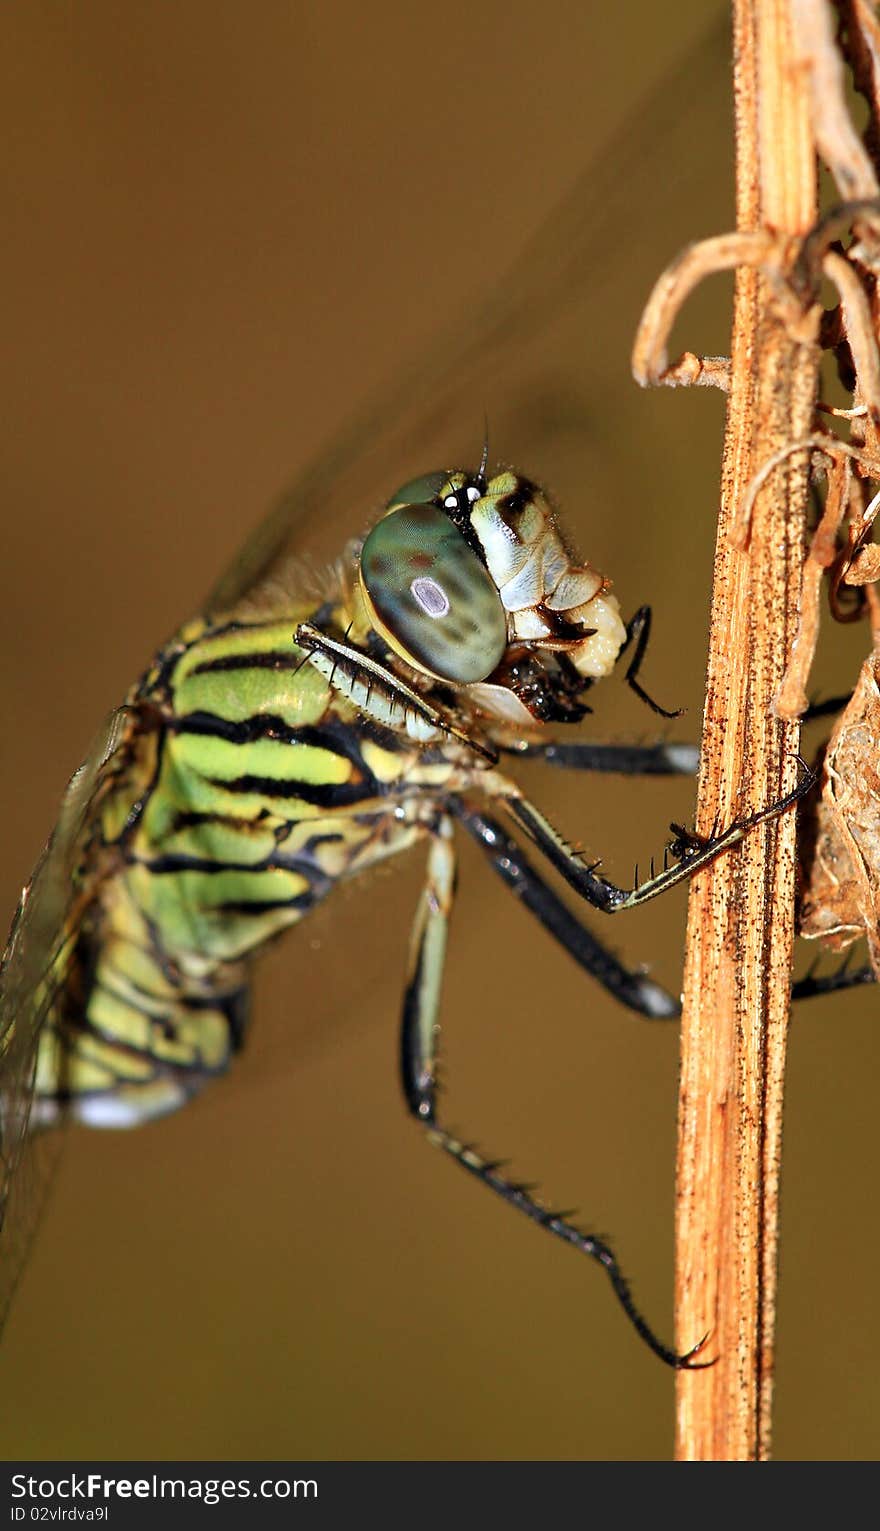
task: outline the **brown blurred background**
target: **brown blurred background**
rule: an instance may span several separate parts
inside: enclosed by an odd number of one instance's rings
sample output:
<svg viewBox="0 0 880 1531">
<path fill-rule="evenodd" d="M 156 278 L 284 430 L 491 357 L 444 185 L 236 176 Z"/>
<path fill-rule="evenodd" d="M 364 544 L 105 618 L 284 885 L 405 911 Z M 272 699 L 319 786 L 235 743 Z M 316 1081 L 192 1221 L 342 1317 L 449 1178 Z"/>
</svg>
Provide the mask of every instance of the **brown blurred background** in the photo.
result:
<svg viewBox="0 0 880 1531">
<path fill-rule="evenodd" d="M 354 5 L 186 3 L 173 7 L 29 2 L 4 8 L 2 23 L 4 512 L 0 586 L 2 906 L 8 915 L 53 819 L 60 789 L 101 716 L 210 585 L 269 503 L 352 411 L 417 360 L 427 375 L 409 414 L 382 427 L 400 475 L 477 457 L 487 411 L 494 454 L 552 484 L 582 551 L 613 575 L 626 610 L 650 599 L 657 624 L 645 680 L 664 702 L 690 708 L 671 734 L 692 739 L 698 730 L 722 408 L 716 396 L 639 393 L 628 379 L 628 345 L 652 276 L 680 244 L 731 222 L 729 97 L 719 47 L 693 51 L 722 6 L 555 4 Z M 632 1336 L 598 1270 L 541 1236 L 420 1143 L 397 1098 L 396 1032 L 407 931 L 420 877 L 420 857 L 340 896 L 260 965 L 250 1046 L 234 1072 L 179 1116 L 130 1136 L 73 1133 L 0 1353 L 4 1457 L 666 1458 L 672 1442 L 672 1378 Z M 677 1028 L 639 1024 L 587 983 L 465 847 L 445 999 L 448 1116 L 614 1240 L 647 1316 L 669 1335 Z M 878 1000 L 870 993 L 814 1005 L 795 1019 L 787 1107 L 776 1448 L 782 1458 L 875 1456 L 880 1357 L 875 1308 Z M 621 876 L 662 844 L 666 822 L 691 813 L 691 784 L 566 777 L 530 768 L 534 796 Z M 613 943 L 676 988 L 686 901 L 679 893 L 613 926 Z M 454 402 L 432 412 L 432 369 L 471 305 L 496 295 L 502 339 L 455 370 Z M 373 469 L 341 511 L 332 496 L 304 546 L 334 552 L 382 494 Z M 655 721 L 613 680 L 595 694 L 594 736 L 656 737 Z M 688 311 L 686 344 L 724 350 L 728 291 L 719 283 Z M 865 635 L 828 631 L 818 681 L 829 692 L 853 683 Z M 508 283 L 504 272 L 565 196 L 569 201 Z M 578 180 L 598 154 L 599 179 Z"/>
</svg>

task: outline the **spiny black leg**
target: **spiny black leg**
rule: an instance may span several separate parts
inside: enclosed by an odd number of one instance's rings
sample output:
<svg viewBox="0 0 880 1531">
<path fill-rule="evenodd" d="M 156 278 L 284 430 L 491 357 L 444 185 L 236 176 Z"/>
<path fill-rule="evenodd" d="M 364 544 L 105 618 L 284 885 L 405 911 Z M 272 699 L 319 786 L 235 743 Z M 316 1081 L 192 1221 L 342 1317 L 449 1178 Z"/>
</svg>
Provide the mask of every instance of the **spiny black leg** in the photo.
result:
<svg viewBox="0 0 880 1531">
<path fill-rule="evenodd" d="M 553 866 L 575 890 L 593 906 L 606 913 L 613 913 L 640 905 L 693 875 L 724 851 L 740 842 L 751 829 L 789 808 L 814 785 L 815 777 L 802 763 L 802 780 L 795 789 L 765 808 L 732 823 L 725 831 L 705 837 L 681 833 L 679 826 L 671 826 L 676 832 L 676 840 L 665 856 L 663 869 L 657 874 L 652 870 L 648 879 L 627 890 L 596 874 L 597 862 L 590 866 L 569 847 L 543 814 L 522 796 L 518 787 L 496 773 L 483 779 L 487 794 L 506 809 Z M 669 855 L 673 856 L 674 864 L 668 865 Z"/>
<path fill-rule="evenodd" d="M 647 605 L 640 608 L 630 620 L 626 627 L 627 639 L 621 651 L 621 657 L 634 640 L 636 649 L 625 673 L 626 684 L 655 712 L 668 719 L 681 716 L 683 709 L 668 711 L 655 702 L 637 680 L 646 652 L 651 630 L 652 614 L 651 607 Z"/>
<path fill-rule="evenodd" d="M 623 1005 L 649 1019 L 676 1019 L 680 1014 L 680 1002 L 645 974 L 629 970 L 580 922 L 544 881 L 529 861 L 523 849 L 505 831 L 499 822 L 466 803 L 456 800 L 449 805 L 457 818 L 485 853 L 490 864 L 519 900 L 563 947 L 573 959 Z"/>
<path fill-rule="evenodd" d="M 584 1254 L 596 1260 L 605 1270 L 620 1304 L 636 1331 L 654 1354 L 667 1365 L 677 1370 L 704 1369 L 715 1362 L 697 1360 L 708 1339 L 707 1334 L 688 1351 L 680 1354 L 661 1342 L 636 1306 L 628 1283 L 610 1246 L 599 1238 L 580 1229 L 563 1216 L 537 1202 L 529 1191 L 504 1177 L 472 1147 L 458 1141 L 431 1118 L 419 1117 L 428 1129 L 430 1139 L 477 1179 L 534 1222 Z"/>
<path fill-rule="evenodd" d="M 621 1305 L 639 1335 L 658 1358 L 675 1369 L 697 1369 L 713 1363 L 696 1360 L 707 1338 L 682 1355 L 661 1343 L 635 1305 L 630 1288 L 608 1243 L 576 1227 L 565 1215 L 542 1206 L 526 1187 L 500 1174 L 500 1160 L 491 1161 L 448 1131 L 437 1119 L 436 1054 L 438 1003 L 449 916 L 454 892 L 454 857 L 449 820 L 442 820 L 432 835 L 427 878 L 415 921 L 403 1015 L 400 1054 L 403 1092 L 409 1111 L 426 1130 L 429 1140 L 495 1193 L 534 1222 L 602 1265 Z"/>
<path fill-rule="evenodd" d="M 515 745 L 500 745 L 502 751 L 524 759 L 533 759 L 565 769 L 569 769 L 637 776 L 668 775 L 695 775 L 699 764 L 699 746 L 685 743 L 662 743 L 654 745 L 596 744 L 585 742 L 567 742 L 532 743 L 524 741 Z"/>
<path fill-rule="evenodd" d="M 851 988 L 873 983 L 878 980 L 870 964 L 854 969 L 845 963 L 839 970 L 823 975 L 815 974 L 811 971 L 802 978 L 794 981 L 792 985 L 792 1001 L 842 992 Z"/>
</svg>

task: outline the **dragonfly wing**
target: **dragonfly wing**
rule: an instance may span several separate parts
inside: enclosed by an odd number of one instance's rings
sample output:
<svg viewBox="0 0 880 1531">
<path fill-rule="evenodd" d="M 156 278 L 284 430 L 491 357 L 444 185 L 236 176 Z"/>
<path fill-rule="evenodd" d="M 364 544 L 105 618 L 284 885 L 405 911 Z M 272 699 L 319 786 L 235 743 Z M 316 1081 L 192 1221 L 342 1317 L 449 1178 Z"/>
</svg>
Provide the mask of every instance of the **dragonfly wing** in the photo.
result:
<svg viewBox="0 0 880 1531">
<path fill-rule="evenodd" d="M 673 206 L 695 202 L 706 217 L 708 187 L 723 207 L 725 188 L 717 170 L 717 139 L 695 127 L 729 92 L 729 43 L 725 30 L 716 29 L 643 101 L 497 283 L 489 297 L 434 343 L 323 450 L 280 498 L 210 594 L 206 609 L 219 614 L 251 596 L 257 602 L 308 544 L 316 556 L 338 556 L 340 524 L 358 533 L 399 482 L 429 469 L 478 463 L 487 415 L 491 442 L 504 455 L 517 451 L 520 465 L 539 478 L 536 452 L 556 471 L 555 437 L 577 425 L 590 434 L 591 395 L 619 380 L 632 388 L 626 351 L 613 357 L 593 342 L 598 312 L 636 290 L 644 300 L 656 273 L 652 241 L 639 238 L 639 230 L 669 220 Z M 639 311 L 625 315 L 630 340 Z"/>
<path fill-rule="evenodd" d="M 717 177 L 717 140 L 696 125 L 715 117 L 727 87 L 726 43 L 715 33 L 645 100 L 511 266 L 502 245 L 489 296 L 429 346 L 312 461 L 256 530 L 203 605 L 210 614 L 264 608 L 277 587 L 287 591 L 304 552 L 320 561 L 340 556 L 343 533 L 357 534 L 397 485 L 431 469 L 479 462 L 487 416 L 491 449 L 563 491 L 567 456 L 579 458 L 575 485 L 589 484 L 590 497 L 602 501 L 602 474 L 616 485 L 656 472 L 656 443 L 649 442 L 642 470 L 629 428 L 614 423 L 634 402 L 626 349 L 655 272 L 653 247 L 638 234 L 646 225 L 668 222 L 691 231 L 692 215 L 676 219 L 674 207 L 698 205 L 710 228 L 723 220 L 724 190 Z M 55 1133 L 30 1131 L 34 1073 L 40 1032 L 69 958 L 64 942 L 77 922 L 72 890 L 100 785 L 124 741 L 129 714 L 123 708 L 112 715 L 64 797 L 58 825 L 22 898 L 0 971 L 0 1314 L 5 1311 L 40 1213 Z M 601 324 L 610 313 L 621 320 L 612 345 Z M 461 236 L 450 217 L 445 237 Z"/>
<path fill-rule="evenodd" d="M 31 1131 L 31 1113 L 38 1046 L 43 1023 L 66 976 L 70 959 L 72 891 L 90 827 L 92 806 L 109 767 L 127 739 L 131 723 L 130 709 L 119 708 L 109 715 L 81 766 L 74 772 L 63 797 L 56 826 L 19 901 L 0 969 L 0 1325 L 4 1318 L 41 1213 L 58 1146 L 58 1133 Z"/>
</svg>

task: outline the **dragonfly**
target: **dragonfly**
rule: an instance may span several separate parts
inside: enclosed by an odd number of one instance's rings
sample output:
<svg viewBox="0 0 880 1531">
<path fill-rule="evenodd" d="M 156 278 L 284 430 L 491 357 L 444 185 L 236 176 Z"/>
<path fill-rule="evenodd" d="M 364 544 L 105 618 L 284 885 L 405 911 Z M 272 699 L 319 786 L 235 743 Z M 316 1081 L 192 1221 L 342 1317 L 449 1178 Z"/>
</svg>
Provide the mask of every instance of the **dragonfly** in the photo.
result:
<svg viewBox="0 0 880 1531">
<path fill-rule="evenodd" d="M 583 288 L 583 267 L 606 234 L 594 225 L 587 250 L 577 222 L 562 215 L 461 338 L 437 347 L 429 370 L 402 382 L 319 459 L 257 532 L 199 610 L 163 647 L 106 725 L 68 788 L 52 838 L 20 901 L 2 970 L 2 1276 L 9 1290 L 27 1251 L 40 1200 L 31 1167 L 63 1116 L 97 1127 L 135 1125 L 179 1108 L 227 1068 L 246 1036 L 251 957 L 347 879 L 421 842 L 429 848 L 425 885 L 416 911 L 401 1025 L 401 1074 L 406 1105 L 436 1146 L 496 1195 L 604 1268 L 626 1314 L 655 1354 L 672 1366 L 701 1365 L 702 1337 L 681 1355 L 663 1343 L 638 1310 L 611 1245 L 545 1204 L 442 1122 L 435 1089 L 440 987 L 455 876 L 454 830 L 472 837 L 488 864 L 583 969 L 629 1008 L 652 1018 L 675 1017 L 678 1001 L 636 967 L 623 963 L 553 889 L 535 853 L 588 904 L 605 913 L 623 912 L 663 893 L 733 847 L 764 817 L 793 806 L 793 795 L 701 842 L 677 829 L 671 863 L 632 888 L 618 886 L 572 849 L 501 763 L 538 759 L 571 770 L 690 775 L 697 764 L 692 746 L 557 741 L 552 731 L 580 723 L 592 688 L 628 653 L 627 681 L 646 698 L 640 675 L 651 620 L 646 606 L 625 622 L 607 576 L 572 554 L 545 492 L 522 461 L 491 466 L 488 446 L 470 468 L 450 447 L 444 462 L 411 460 L 426 429 L 412 426 L 413 412 L 444 418 L 449 398 L 466 390 L 477 420 L 490 376 L 510 371 L 559 312 L 559 294 Z M 347 542 L 334 577 L 314 592 L 301 564 L 314 523 L 362 522 L 378 509 L 372 530 Z M 615 222 L 618 170 L 600 200 L 608 227 Z"/>
<path fill-rule="evenodd" d="M 131 1127 L 178 1109 L 228 1064 L 245 1039 L 250 959 L 284 928 L 297 924 L 342 881 L 424 841 L 428 846 L 427 876 L 415 920 L 401 1026 L 401 1072 L 405 1103 L 436 1145 L 490 1190 L 559 1238 L 600 1262 L 636 1329 L 663 1361 L 685 1367 L 702 1347 L 678 1356 L 659 1341 L 639 1312 L 610 1245 L 544 1205 L 493 1161 L 448 1131 L 437 1110 L 436 1063 L 441 978 L 455 883 L 454 827 L 461 824 L 524 904 L 587 972 L 624 1004 L 650 1017 L 676 1014 L 676 1001 L 648 977 L 625 967 L 565 906 L 504 825 L 514 826 L 587 903 L 608 914 L 635 908 L 700 870 L 766 818 L 793 806 L 803 787 L 704 840 L 680 831 L 667 865 L 627 890 L 583 860 L 499 764 L 503 754 L 549 758 L 566 767 L 653 774 L 695 769 L 688 747 L 558 743 L 546 730 L 581 721 L 584 694 L 634 645 L 626 680 L 645 698 L 638 674 L 650 627 L 649 607 L 624 624 L 607 577 L 569 552 L 541 488 L 510 468 L 488 474 L 488 448 L 476 471 L 437 470 L 397 487 L 366 539 L 350 547 L 319 602 L 297 597 L 295 569 L 273 557 L 232 601 L 225 590 L 162 647 L 72 779 L 54 836 L 19 906 L 3 968 L 3 1178 L 11 1184 L 27 1131 L 49 1128 L 62 1112 L 89 1126 Z"/>
</svg>

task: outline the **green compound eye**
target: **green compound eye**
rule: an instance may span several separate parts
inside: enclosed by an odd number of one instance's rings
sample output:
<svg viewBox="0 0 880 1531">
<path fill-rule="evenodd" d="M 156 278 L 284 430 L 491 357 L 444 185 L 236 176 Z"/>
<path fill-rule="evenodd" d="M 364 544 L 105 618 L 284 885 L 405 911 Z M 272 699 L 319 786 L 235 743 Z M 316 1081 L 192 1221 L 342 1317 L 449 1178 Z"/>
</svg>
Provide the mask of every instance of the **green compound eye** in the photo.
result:
<svg viewBox="0 0 880 1531">
<path fill-rule="evenodd" d="M 373 623 L 395 650 L 410 663 L 443 680 L 463 685 L 485 679 L 495 669 L 507 646 L 507 618 L 496 586 L 465 538 L 445 514 L 433 504 L 421 503 L 404 505 L 390 512 L 374 527 L 364 542 L 360 562 L 361 581 Z"/>
<path fill-rule="evenodd" d="M 386 502 L 389 510 L 405 506 L 425 504 L 436 501 L 442 490 L 449 482 L 449 471 L 434 471 L 410 480 L 399 488 Z"/>
</svg>

